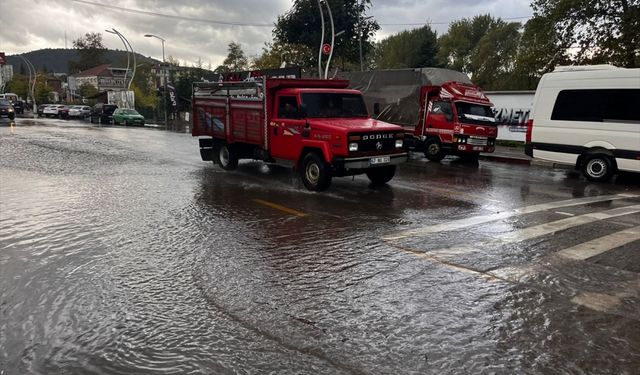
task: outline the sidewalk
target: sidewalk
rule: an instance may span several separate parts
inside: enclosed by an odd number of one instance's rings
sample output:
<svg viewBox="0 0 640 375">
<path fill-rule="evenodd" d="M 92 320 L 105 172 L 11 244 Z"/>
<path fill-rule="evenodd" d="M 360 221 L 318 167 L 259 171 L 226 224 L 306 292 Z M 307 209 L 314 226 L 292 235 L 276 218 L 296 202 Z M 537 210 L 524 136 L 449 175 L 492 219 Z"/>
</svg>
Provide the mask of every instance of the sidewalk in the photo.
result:
<svg viewBox="0 0 640 375">
<path fill-rule="evenodd" d="M 516 147 L 496 146 L 493 153 L 480 153 L 480 159 L 497 161 L 513 163 L 520 164 L 532 164 L 533 159 L 524 153 L 524 148 Z"/>
</svg>

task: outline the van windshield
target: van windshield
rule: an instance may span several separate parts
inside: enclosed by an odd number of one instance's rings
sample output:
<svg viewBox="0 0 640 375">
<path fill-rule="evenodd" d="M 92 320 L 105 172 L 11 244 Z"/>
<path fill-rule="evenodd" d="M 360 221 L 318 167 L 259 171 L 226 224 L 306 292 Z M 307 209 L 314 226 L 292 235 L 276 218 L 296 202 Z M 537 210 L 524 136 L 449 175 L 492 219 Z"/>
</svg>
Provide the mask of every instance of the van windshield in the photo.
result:
<svg viewBox="0 0 640 375">
<path fill-rule="evenodd" d="M 345 118 L 368 117 L 368 113 L 361 95 L 356 94 L 338 93 L 304 93 L 302 96 L 302 102 L 307 106 L 307 117 L 314 118 Z"/>
<path fill-rule="evenodd" d="M 456 107 L 459 121 L 463 123 L 474 124 L 495 124 L 495 119 L 493 111 L 491 107 L 483 105 L 475 104 L 464 102 L 455 102 Z"/>
</svg>

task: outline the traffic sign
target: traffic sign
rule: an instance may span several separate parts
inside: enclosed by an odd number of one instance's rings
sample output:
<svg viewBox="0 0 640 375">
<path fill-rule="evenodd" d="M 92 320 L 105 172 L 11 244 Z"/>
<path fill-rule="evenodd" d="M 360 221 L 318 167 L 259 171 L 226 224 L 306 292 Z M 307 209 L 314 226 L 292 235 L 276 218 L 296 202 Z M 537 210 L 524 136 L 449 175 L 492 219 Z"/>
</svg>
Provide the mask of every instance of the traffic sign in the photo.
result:
<svg viewBox="0 0 640 375">
<path fill-rule="evenodd" d="M 331 46 L 329 43 L 324 43 L 322 47 L 322 53 L 326 55 L 329 55 L 331 52 L 332 47 Z"/>
</svg>

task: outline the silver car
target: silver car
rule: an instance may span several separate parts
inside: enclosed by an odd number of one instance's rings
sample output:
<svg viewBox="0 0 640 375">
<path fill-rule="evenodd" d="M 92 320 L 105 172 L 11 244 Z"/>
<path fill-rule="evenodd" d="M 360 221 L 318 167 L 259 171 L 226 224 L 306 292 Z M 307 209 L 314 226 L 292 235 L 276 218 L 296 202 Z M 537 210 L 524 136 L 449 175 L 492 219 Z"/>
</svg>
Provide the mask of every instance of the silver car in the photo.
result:
<svg viewBox="0 0 640 375">
<path fill-rule="evenodd" d="M 74 106 L 69 107 L 69 117 L 74 118 L 83 118 L 83 119 L 90 116 L 91 112 L 91 107 L 87 106 L 83 106 L 78 105 Z"/>
</svg>

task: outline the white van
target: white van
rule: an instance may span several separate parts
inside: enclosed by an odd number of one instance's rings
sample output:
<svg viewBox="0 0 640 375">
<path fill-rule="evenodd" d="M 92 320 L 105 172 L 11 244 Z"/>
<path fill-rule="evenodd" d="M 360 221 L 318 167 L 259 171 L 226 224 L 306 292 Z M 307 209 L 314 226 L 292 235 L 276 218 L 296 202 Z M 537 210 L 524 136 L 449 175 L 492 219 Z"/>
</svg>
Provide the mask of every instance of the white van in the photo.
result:
<svg viewBox="0 0 640 375">
<path fill-rule="evenodd" d="M 537 88 L 527 129 L 525 151 L 529 156 L 562 164 L 572 165 L 581 170 L 587 179 L 594 181 L 605 181 L 618 171 L 640 172 L 640 69 L 629 69 L 619 68 L 609 65 L 559 67 L 554 72 L 543 75 Z"/>
</svg>

